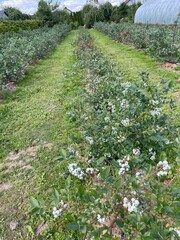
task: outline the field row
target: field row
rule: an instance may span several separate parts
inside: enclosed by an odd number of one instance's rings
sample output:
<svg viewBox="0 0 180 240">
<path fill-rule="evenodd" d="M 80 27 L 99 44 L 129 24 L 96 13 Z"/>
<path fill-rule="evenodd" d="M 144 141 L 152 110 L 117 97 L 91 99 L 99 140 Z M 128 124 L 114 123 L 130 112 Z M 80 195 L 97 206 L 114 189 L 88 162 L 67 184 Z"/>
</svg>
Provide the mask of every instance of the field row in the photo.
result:
<svg viewBox="0 0 180 240">
<path fill-rule="evenodd" d="M 48 55 L 57 44 L 68 34 L 71 29 L 69 25 L 58 25 L 50 29 L 46 27 L 30 31 L 24 31 L 20 33 L 8 34 L 1 34 L 0 43 L 0 84 L 5 85 L 12 82 L 17 82 L 24 78 L 26 72 L 29 66 L 30 65 L 37 62 L 40 59 Z M 6 86 L 3 87 L 6 88 Z"/>
<path fill-rule="evenodd" d="M 176 182 L 172 182 L 172 179 L 177 179 L 177 140 L 177 126 L 172 123 L 171 113 L 175 110 L 174 102 L 166 97 L 171 88 L 171 83 L 163 82 L 159 83 L 159 90 L 152 84 L 146 73 L 142 73 L 141 77 L 133 82 L 127 82 L 104 57 L 102 53 L 93 45 L 93 41 L 90 35 L 86 30 L 81 30 L 77 40 L 78 48 L 76 54 L 86 73 L 86 77 L 82 76 L 85 87 L 82 101 L 76 103 L 76 107 L 69 110 L 66 117 L 69 121 L 78 122 L 82 130 L 82 143 L 76 142 L 71 146 L 67 146 L 57 158 L 61 161 L 66 161 L 66 181 L 63 189 L 57 188 L 51 198 L 50 205 L 43 205 L 38 199 L 32 198 L 32 212 L 52 215 L 57 223 L 62 221 L 67 225 L 68 229 L 78 231 L 76 235 L 82 239 L 130 239 L 158 239 L 160 235 L 162 239 L 172 239 L 177 235 L 175 222 L 177 217 L 178 206 L 177 201 L 178 196 Z M 169 109 L 169 115 L 163 111 L 167 105 Z"/>
<path fill-rule="evenodd" d="M 123 23 L 119 24 L 111 23 L 111 24 L 99 22 L 95 24 L 95 28 L 100 31 L 107 35 L 111 38 L 119 42 L 132 45 L 139 49 L 145 49 L 147 52 L 156 57 L 162 57 L 167 61 L 176 62 L 180 62 L 180 41 L 179 43 L 180 35 L 180 28 L 177 26 L 170 27 L 156 26 L 141 26 L 133 24 Z"/>
</svg>

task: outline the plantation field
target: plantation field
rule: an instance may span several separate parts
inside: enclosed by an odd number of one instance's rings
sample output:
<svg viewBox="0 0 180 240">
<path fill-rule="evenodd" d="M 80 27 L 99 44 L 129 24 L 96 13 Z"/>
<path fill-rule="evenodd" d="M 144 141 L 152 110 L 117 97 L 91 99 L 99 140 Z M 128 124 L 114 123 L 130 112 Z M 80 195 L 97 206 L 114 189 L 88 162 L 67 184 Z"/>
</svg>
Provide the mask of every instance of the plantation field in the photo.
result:
<svg viewBox="0 0 180 240">
<path fill-rule="evenodd" d="M 4 63 L 0 65 L 1 92 L 0 112 L 0 239 L 7 240 L 18 239 L 55 239 L 59 240 L 98 239 L 173 240 L 179 239 L 178 220 L 179 210 L 179 186 L 178 153 L 179 107 L 176 106 L 179 100 L 179 85 L 180 73 L 178 67 L 167 68 L 161 59 L 156 59 L 145 52 L 137 50 L 132 46 L 114 41 L 96 29 L 72 31 L 67 26 L 50 29 L 38 29 L 31 32 L 15 33 L 13 37 L 0 38 L 0 51 L 6 45 L 0 56 Z M 16 91 L 11 94 L 4 83 L 11 83 L 15 84 Z M 25 47 L 29 47 L 25 57 L 24 55 Z M 177 60 L 177 51 L 172 57 Z M 11 47 L 11 58 L 8 53 Z"/>
</svg>

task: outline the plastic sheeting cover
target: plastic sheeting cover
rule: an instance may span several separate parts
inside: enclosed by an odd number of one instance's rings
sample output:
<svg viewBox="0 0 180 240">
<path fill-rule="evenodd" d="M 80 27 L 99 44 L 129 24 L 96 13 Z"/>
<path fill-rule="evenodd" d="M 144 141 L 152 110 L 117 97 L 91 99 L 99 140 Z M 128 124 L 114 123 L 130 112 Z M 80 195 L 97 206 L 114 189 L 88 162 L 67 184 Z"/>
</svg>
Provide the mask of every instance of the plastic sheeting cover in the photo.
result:
<svg viewBox="0 0 180 240">
<path fill-rule="evenodd" d="M 152 24 L 174 24 L 176 21 L 179 25 L 180 23 L 180 0 L 146 0 L 142 6 L 138 9 L 135 15 L 135 23 Z"/>
</svg>

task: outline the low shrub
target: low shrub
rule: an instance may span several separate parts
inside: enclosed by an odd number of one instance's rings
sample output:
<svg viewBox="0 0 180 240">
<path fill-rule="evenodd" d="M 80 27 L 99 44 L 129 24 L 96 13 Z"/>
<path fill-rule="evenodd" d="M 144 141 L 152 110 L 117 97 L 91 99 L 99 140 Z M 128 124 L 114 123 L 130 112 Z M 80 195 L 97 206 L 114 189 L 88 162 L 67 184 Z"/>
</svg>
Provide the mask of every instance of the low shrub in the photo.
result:
<svg viewBox="0 0 180 240">
<path fill-rule="evenodd" d="M 123 43 L 132 45 L 139 49 L 143 49 L 147 52 L 157 57 L 161 57 L 168 61 L 176 61 L 176 62 L 180 61 L 180 50 L 179 52 L 180 47 L 179 43 L 180 35 L 180 28 L 177 26 L 172 26 L 168 27 L 162 26 L 143 26 L 133 24 L 123 23 L 118 24 L 114 23 L 111 24 L 99 22 L 95 24 L 95 28 L 115 40 Z"/>
<path fill-rule="evenodd" d="M 11 36 L 7 34 L 1 35 L 2 37 L 0 40 L 0 84 L 6 84 L 10 82 L 17 82 L 23 78 L 29 65 L 44 57 L 48 55 L 51 51 L 68 33 L 71 29 L 69 25 L 63 24 L 65 25 L 57 25 L 52 28 L 45 27 L 30 31 L 25 31 L 20 33 L 16 33 Z"/>
<path fill-rule="evenodd" d="M 85 98 L 83 102 L 83 112 L 81 105 L 67 114 L 81 119 L 84 142 L 78 150 L 76 143 L 63 151 L 57 159 L 67 162 L 67 170 L 64 174 L 67 178 L 63 189 L 55 190 L 51 197 L 52 202 L 50 206 L 45 205 L 43 201 L 32 198 L 32 213 L 42 214 L 46 211 L 48 217 L 52 215 L 56 222 L 63 220 L 69 229 L 76 231 L 81 239 L 95 240 L 104 239 L 122 239 L 126 240 L 131 239 L 147 240 L 154 239 L 179 239 L 179 231 L 176 226 L 176 221 L 178 217 L 178 211 L 179 191 L 177 187 L 177 161 L 178 157 L 177 150 L 178 143 L 177 134 L 177 127 L 173 122 L 173 113 L 175 106 L 172 100 L 166 97 L 172 86 L 172 82 L 162 81 L 158 87 L 151 84 L 147 73 L 142 73 L 140 77 L 133 82 L 126 82 L 125 80 L 93 45 L 91 37 L 87 32 L 81 31 L 77 41 L 79 48 L 77 52 L 77 56 L 88 73 L 85 79 Z M 165 107 L 169 109 L 169 115 L 163 111 Z M 79 182 L 79 186 L 74 187 L 74 182 Z M 81 150 L 83 145 L 85 149 Z"/>
<path fill-rule="evenodd" d="M 19 32 L 23 30 L 31 30 L 39 28 L 42 24 L 40 21 L 36 20 L 31 20 L 15 21 L 9 21 L 11 20 L 1 21 L 0 19 L 0 33 L 13 32 Z"/>
</svg>

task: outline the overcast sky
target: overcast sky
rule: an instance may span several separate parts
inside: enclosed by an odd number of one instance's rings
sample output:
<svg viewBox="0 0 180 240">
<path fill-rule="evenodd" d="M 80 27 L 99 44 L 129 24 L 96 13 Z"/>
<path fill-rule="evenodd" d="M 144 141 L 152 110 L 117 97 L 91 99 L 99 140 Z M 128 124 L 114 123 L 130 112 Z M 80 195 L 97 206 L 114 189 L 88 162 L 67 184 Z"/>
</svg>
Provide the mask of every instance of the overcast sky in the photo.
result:
<svg viewBox="0 0 180 240">
<path fill-rule="evenodd" d="M 19 9 L 23 12 L 25 13 L 32 14 L 37 10 L 37 7 L 39 0 L 0 0 L 0 8 L 5 8 L 3 7 L 9 6 L 14 7 Z M 86 0 L 62 0 L 60 1 L 62 6 L 65 6 L 73 11 L 79 11 L 86 2 Z M 118 5 L 124 0 L 108 0 L 114 5 Z M 99 0 L 100 3 L 102 3 L 106 2 L 106 0 Z"/>
</svg>

